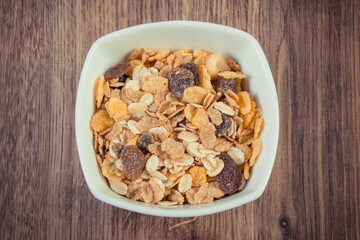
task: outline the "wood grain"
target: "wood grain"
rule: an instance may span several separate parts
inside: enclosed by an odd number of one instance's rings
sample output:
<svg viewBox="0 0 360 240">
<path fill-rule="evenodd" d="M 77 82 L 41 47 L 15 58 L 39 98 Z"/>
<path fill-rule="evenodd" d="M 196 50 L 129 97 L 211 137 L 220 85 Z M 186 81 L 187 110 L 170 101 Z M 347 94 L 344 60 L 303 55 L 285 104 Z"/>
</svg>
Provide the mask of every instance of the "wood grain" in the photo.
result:
<svg viewBox="0 0 360 240">
<path fill-rule="evenodd" d="M 2 239 L 244 239 L 360 239 L 360 156 L 360 5 L 359 1 L 289 1 L 285 0 L 265 1 L 217 1 L 213 0 L 181 1 L 142 1 L 138 0 L 112 1 L 99 0 L 93 1 L 14 1 L 6 0 L 0 2 L 1 35 L 0 56 L 1 91 L 0 146 L 0 235 Z M 259 199 L 249 204 L 225 212 L 203 217 L 178 219 L 154 217 L 135 213 L 113 207 L 96 200 L 91 194 L 85 182 L 78 159 L 74 131 L 74 114 L 77 86 L 84 59 L 92 43 L 102 35 L 130 26 L 149 22 L 180 19 L 204 21 L 223 24 L 247 31 L 259 41 L 267 57 L 275 79 L 279 98 L 281 126 L 277 158 L 268 187 Z M 189 224 L 175 225 L 188 220 L 192 220 Z"/>
</svg>

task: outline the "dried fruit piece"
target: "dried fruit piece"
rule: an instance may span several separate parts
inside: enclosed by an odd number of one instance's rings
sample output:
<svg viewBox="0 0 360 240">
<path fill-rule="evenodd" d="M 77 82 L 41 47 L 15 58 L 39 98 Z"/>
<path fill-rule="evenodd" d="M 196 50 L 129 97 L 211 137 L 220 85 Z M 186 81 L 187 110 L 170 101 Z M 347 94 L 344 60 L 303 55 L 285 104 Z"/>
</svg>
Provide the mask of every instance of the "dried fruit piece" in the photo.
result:
<svg viewBox="0 0 360 240">
<path fill-rule="evenodd" d="M 216 78 L 218 73 L 221 72 L 225 71 L 229 71 L 230 69 L 223 54 L 221 52 L 217 52 L 217 53 L 210 54 L 207 58 L 206 62 L 206 66 L 211 77 L 212 78 Z"/>
<path fill-rule="evenodd" d="M 149 80 L 143 81 L 142 86 L 141 86 L 144 91 L 152 94 L 156 94 L 156 92 L 163 90 L 167 90 L 168 88 L 168 79 L 158 76 L 153 76 L 148 79 Z"/>
<path fill-rule="evenodd" d="M 236 83 L 235 91 L 232 92 L 239 93 L 241 91 L 241 87 L 242 79 L 245 79 L 246 77 L 245 75 L 240 72 L 225 71 L 218 74 L 219 77 L 221 77 L 229 79 L 233 79 L 237 82 Z"/>
<path fill-rule="evenodd" d="M 170 90 L 173 96 L 175 96 L 182 99 L 185 89 L 189 87 L 195 86 L 195 82 L 193 73 L 190 71 L 186 69 L 182 68 L 174 68 L 169 72 L 168 76 L 170 83 Z"/>
<path fill-rule="evenodd" d="M 199 85 L 200 80 L 199 75 L 199 69 L 197 64 L 193 63 L 185 63 L 187 64 L 182 64 L 180 67 L 180 68 L 184 68 L 192 72 L 194 76 L 195 85 Z"/>
<path fill-rule="evenodd" d="M 235 92 L 236 88 L 236 83 L 235 79 L 219 77 L 218 78 L 217 92 L 224 94 L 229 90 Z"/>
<path fill-rule="evenodd" d="M 232 121 L 230 117 L 229 117 L 224 114 L 222 114 L 222 120 L 223 120 L 221 124 L 217 126 L 216 127 L 216 135 L 218 136 L 222 136 L 226 135 L 226 132 L 230 129 L 232 125 Z"/>
<path fill-rule="evenodd" d="M 107 111 L 103 109 L 102 109 L 93 115 L 93 116 L 90 123 L 91 128 L 95 131 L 99 132 L 104 130 L 112 126 L 115 122 L 109 115 Z"/>
<path fill-rule="evenodd" d="M 120 83 L 125 83 L 127 78 L 130 76 L 125 74 L 119 78 L 117 82 Z"/>
<path fill-rule="evenodd" d="M 147 152 L 149 151 L 148 147 L 149 145 L 154 143 L 154 139 L 153 135 L 146 132 L 145 133 L 141 133 L 143 134 L 141 135 L 137 142 L 137 147 L 138 145 L 139 149 L 145 152 Z"/>
<path fill-rule="evenodd" d="M 105 72 L 104 76 L 105 80 L 108 80 L 122 77 L 126 72 L 130 69 L 131 65 L 129 62 L 125 62 L 118 64 L 112 67 Z"/>
<path fill-rule="evenodd" d="M 183 101 L 184 100 L 190 103 L 201 104 L 202 104 L 204 100 L 208 93 L 209 92 L 205 89 L 201 87 L 197 86 L 193 86 L 186 89 L 185 89 L 183 97 Z"/>
<path fill-rule="evenodd" d="M 110 98 L 110 99 L 105 105 L 105 107 L 107 111 L 112 118 L 116 120 L 119 120 L 124 116 L 128 114 L 127 106 L 125 102 L 123 102 L 120 98 L 114 97 L 115 98 Z"/>
<path fill-rule="evenodd" d="M 224 163 L 224 167 L 222 170 L 215 178 L 218 181 L 220 189 L 226 194 L 232 194 L 236 192 L 239 188 L 241 184 L 242 180 L 240 171 L 233 159 L 227 154 L 221 153 L 219 157 Z"/>
<path fill-rule="evenodd" d="M 134 145 L 129 145 L 124 147 L 120 155 L 121 162 L 123 167 L 123 170 L 127 178 L 134 181 L 140 177 L 146 163 L 144 155 L 138 147 Z"/>
</svg>

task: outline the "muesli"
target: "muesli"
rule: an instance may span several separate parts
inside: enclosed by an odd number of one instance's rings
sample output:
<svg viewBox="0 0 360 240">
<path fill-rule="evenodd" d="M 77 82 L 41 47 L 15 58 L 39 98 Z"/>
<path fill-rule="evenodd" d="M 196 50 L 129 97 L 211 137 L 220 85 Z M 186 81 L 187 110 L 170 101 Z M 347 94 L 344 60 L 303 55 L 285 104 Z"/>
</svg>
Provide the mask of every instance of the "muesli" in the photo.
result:
<svg viewBox="0 0 360 240">
<path fill-rule="evenodd" d="M 98 163 L 112 190 L 131 199 L 151 203 L 166 205 L 207 203 L 242 190 L 250 176 L 251 169 L 256 163 L 262 148 L 262 140 L 259 138 L 264 124 L 261 109 L 256 107 L 256 103 L 250 94 L 242 89 L 241 81 L 247 77 L 241 73 L 241 66 L 232 58 L 226 58 L 221 52 L 211 53 L 200 50 L 180 50 L 173 52 L 169 50 L 150 50 L 139 48 L 133 51 L 126 60 L 109 69 L 97 79 L 95 95 L 96 109 L 90 123 L 94 136 L 94 148 Z"/>
</svg>

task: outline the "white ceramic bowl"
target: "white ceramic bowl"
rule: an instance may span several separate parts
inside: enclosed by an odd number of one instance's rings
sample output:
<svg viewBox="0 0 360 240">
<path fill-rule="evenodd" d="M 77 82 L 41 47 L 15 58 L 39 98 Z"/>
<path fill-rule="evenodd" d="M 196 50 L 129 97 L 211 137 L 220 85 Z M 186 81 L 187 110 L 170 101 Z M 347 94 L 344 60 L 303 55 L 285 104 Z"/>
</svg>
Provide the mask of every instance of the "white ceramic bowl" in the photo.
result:
<svg viewBox="0 0 360 240">
<path fill-rule="evenodd" d="M 75 119 L 76 140 L 82 169 L 89 189 L 96 198 L 106 203 L 125 209 L 145 214 L 169 217 L 187 217 L 205 215 L 224 211 L 252 201 L 261 196 L 265 189 L 271 173 L 275 159 L 278 141 L 279 129 L 279 115 L 277 94 L 270 68 L 262 49 L 256 39 L 247 33 L 237 29 L 220 25 L 200 22 L 178 21 L 169 21 L 140 25 L 120 30 L 99 38 L 92 46 L 87 55 L 82 71 L 77 93 Z M 253 169 L 251 177 L 243 191 L 208 204 L 173 206 L 167 207 L 130 200 L 115 193 L 110 189 L 97 164 L 93 147 L 93 138 L 90 126 L 90 120 L 94 112 L 94 84 L 97 77 L 104 73 L 107 69 L 123 60 L 134 48 L 163 49 L 200 49 L 212 52 L 220 51 L 227 56 L 231 56 L 239 62 L 242 68 L 242 72 L 248 77 L 248 89 L 262 109 L 265 126 L 261 136 L 263 143 L 262 153 Z"/>
</svg>

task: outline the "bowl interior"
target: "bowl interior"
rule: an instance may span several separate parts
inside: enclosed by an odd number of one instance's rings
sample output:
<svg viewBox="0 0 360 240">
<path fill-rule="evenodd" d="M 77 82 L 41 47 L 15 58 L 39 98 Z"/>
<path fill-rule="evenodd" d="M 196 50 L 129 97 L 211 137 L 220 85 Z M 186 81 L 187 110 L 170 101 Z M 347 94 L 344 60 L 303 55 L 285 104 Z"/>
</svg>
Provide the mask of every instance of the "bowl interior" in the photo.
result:
<svg viewBox="0 0 360 240">
<path fill-rule="evenodd" d="M 109 204 L 130 210 L 147 214 L 163 216 L 181 217 L 203 215 L 223 211 L 254 200 L 262 194 L 269 179 L 275 158 L 278 140 L 279 124 L 279 115 L 276 91 L 272 75 L 263 51 L 256 40 L 250 35 L 239 30 L 224 26 L 207 23 L 176 21 L 140 25 L 115 32 L 98 39 L 91 48 L 84 64 L 78 88 L 76 104 L 76 137 L 81 164 L 88 186 L 95 197 Z M 94 112 L 94 85 L 97 77 L 104 73 L 107 69 L 125 59 L 128 54 L 135 48 L 162 49 L 174 50 L 179 49 L 199 49 L 214 52 L 219 51 L 237 60 L 240 64 L 243 72 L 247 77 L 245 84 L 250 92 L 254 96 L 257 103 L 262 109 L 265 125 L 261 137 L 263 141 L 263 150 L 253 169 L 251 177 L 243 191 L 228 197 L 221 199 L 209 204 L 175 206 L 167 207 L 143 203 L 130 200 L 111 191 L 101 173 L 96 161 L 92 143 L 92 133 L 90 127 L 90 120 Z"/>
</svg>

